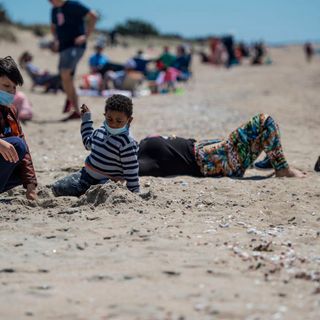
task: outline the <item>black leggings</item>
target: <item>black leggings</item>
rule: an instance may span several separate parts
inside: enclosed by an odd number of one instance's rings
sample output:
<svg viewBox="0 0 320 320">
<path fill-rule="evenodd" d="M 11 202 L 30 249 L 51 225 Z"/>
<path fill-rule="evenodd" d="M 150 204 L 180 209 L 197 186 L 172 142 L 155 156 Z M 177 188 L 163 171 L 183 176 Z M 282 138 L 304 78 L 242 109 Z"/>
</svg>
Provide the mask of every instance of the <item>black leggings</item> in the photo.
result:
<svg viewBox="0 0 320 320">
<path fill-rule="evenodd" d="M 199 167 L 196 162 L 194 154 L 194 144 L 195 140 L 176 137 L 167 137 L 158 136 L 156 137 L 148 137 L 142 140 L 139 145 L 138 159 L 139 161 L 139 176 L 154 176 L 163 177 L 173 175 L 181 175 L 202 176 Z"/>
</svg>

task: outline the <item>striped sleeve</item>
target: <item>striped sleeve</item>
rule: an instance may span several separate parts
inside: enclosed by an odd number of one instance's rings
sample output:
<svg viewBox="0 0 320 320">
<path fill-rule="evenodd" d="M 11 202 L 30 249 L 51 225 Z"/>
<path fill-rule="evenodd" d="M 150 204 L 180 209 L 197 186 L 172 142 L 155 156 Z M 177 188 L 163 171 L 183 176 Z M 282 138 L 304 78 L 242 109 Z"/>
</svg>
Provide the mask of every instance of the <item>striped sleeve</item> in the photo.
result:
<svg viewBox="0 0 320 320">
<path fill-rule="evenodd" d="M 127 183 L 127 187 L 130 191 L 135 192 L 140 192 L 139 178 L 138 174 L 139 170 L 138 157 L 138 148 L 135 141 L 130 141 L 129 143 L 120 148 L 120 157 L 122 165 L 123 171 L 123 176 Z"/>
<path fill-rule="evenodd" d="M 87 112 L 82 117 L 81 132 L 82 140 L 83 144 L 86 149 L 87 150 L 91 150 L 92 140 L 94 130 L 93 126 L 93 122 L 91 119 L 91 113 Z"/>
</svg>

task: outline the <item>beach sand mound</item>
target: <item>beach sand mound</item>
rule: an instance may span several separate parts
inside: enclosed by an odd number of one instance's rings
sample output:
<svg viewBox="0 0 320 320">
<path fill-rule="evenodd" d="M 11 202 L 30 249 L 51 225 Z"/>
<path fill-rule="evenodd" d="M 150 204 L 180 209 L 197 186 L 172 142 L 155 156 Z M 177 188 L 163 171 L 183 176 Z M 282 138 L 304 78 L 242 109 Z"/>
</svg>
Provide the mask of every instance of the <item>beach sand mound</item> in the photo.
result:
<svg viewBox="0 0 320 320">
<path fill-rule="evenodd" d="M 96 207 L 99 206 L 108 206 L 115 207 L 119 205 L 127 205 L 133 203 L 139 205 L 142 201 L 138 194 L 135 194 L 129 191 L 126 187 L 118 183 L 111 182 L 101 185 L 97 185 L 93 186 L 82 196 L 80 198 L 76 205 L 79 206 L 92 205 Z"/>
</svg>

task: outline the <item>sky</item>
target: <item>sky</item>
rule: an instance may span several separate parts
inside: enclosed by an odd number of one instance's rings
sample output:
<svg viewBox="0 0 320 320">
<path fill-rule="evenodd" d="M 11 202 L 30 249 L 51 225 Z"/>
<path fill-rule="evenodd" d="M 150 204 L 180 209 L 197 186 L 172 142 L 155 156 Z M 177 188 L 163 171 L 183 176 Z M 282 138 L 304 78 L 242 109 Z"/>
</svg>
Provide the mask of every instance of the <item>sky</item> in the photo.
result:
<svg viewBox="0 0 320 320">
<path fill-rule="evenodd" d="M 141 19 L 151 23 L 162 33 L 177 33 L 185 37 L 192 37 L 214 35 L 233 34 L 237 40 L 250 41 L 264 40 L 269 43 L 288 43 L 320 40 L 320 0 L 195 0 L 81 0 L 82 3 L 95 10 L 101 14 L 101 19 L 96 27 L 100 29 L 111 30 L 117 23 L 122 23 L 129 19 Z M 27 24 L 36 23 L 49 24 L 51 3 L 47 0 L 0 0 L 1 4 L 5 7 L 9 16 L 13 21 Z"/>
</svg>

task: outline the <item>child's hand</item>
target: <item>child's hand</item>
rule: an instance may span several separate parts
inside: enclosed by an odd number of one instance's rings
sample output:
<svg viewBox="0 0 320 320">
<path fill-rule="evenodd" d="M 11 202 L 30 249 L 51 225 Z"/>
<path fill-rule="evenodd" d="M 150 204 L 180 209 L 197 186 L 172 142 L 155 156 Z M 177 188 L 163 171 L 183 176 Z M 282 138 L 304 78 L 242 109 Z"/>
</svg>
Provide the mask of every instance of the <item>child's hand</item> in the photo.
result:
<svg viewBox="0 0 320 320">
<path fill-rule="evenodd" d="M 90 112 L 89 108 L 84 104 L 81 106 L 81 115 L 83 115 L 88 112 Z"/>
<path fill-rule="evenodd" d="M 33 201 L 37 199 L 36 188 L 37 187 L 33 184 L 28 184 L 27 186 L 26 197 L 28 200 L 32 200 Z"/>
<path fill-rule="evenodd" d="M 10 163 L 15 163 L 19 161 L 19 157 L 14 146 L 4 140 L 0 139 L 0 155 L 7 161 L 12 162 Z"/>
</svg>

